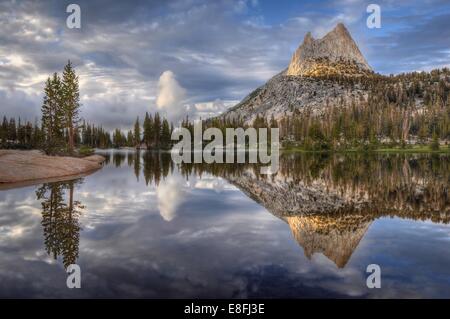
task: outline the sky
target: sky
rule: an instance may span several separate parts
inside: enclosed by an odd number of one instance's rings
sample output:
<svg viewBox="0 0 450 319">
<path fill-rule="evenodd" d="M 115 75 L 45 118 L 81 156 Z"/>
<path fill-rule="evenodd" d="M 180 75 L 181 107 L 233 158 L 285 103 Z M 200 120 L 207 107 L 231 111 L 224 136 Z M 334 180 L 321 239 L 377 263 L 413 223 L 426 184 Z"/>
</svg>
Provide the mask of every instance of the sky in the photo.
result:
<svg viewBox="0 0 450 319">
<path fill-rule="evenodd" d="M 142 119 L 145 113 L 158 111 L 175 122 L 188 114 L 191 118 L 204 118 L 218 114 L 238 102 L 253 90 L 287 67 L 293 53 L 309 30 L 315 38 L 323 36 L 339 22 L 345 24 L 373 69 L 383 74 L 417 71 L 450 66 L 450 0 L 405 1 L 345 0 L 313 1 L 223 0 L 123 1 L 89 0 L 8 1 L 0 0 L 0 115 L 13 116 L 32 121 L 39 117 L 45 79 L 55 72 L 60 72 L 70 58 L 79 76 L 83 119 L 101 125 L 107 129 L 130 129 L 138 115 Z M 66 7 L 72 3 L 79 4 L 81 11 L 81 29 L 68 29 Z M 381 7 L 381 28 L 368 28 L 366 22 L 368 15 L 366 9 L 371 2 Z"/>
</svg>

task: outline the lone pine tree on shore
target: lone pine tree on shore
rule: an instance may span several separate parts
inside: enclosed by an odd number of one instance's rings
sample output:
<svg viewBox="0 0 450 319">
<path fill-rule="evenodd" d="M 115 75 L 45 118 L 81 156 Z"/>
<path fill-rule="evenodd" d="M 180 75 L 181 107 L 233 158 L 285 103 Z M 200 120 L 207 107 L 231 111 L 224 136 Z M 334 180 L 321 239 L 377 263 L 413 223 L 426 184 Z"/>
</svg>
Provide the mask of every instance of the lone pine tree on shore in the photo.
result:
<svg viewBox="0 0 450 319">
<path fill-rule="evenodd" d="M 68 130 L 68 144 L 69 152 L 72 153 L 74 149 L 75 139 L 75 133 L 78 127 L 79 122 L 80 101 L 80 97 L 78 77 L 76 74 L 74 69 L 70 60 L 64 68 L 62 80 L 62 86 L 63 108 L 65 120 L 65 125 Z"/>
<path fill-rule="evenodd" d="M 61 150 L 67 144 L 69 152 L 73 153 L 75 145 L 75 134 L 78 128 L 80 104 L 79 99 L 79 90 L 78 77 L 75 73 L 70 59 L 64 68 L 62 80 L 57 73 L 54 73 L 52 78 L 48 78 L 45 86 L 43 103 L 41 107 L 42 117 L 42 127 L 45 135 L 44 144 L 44 150 L 48 153 L 53 153 Z M 65 128 L 67 131 L 67 137 L 68 141 L 64 140 L 64 132 Z"/>
</svg>

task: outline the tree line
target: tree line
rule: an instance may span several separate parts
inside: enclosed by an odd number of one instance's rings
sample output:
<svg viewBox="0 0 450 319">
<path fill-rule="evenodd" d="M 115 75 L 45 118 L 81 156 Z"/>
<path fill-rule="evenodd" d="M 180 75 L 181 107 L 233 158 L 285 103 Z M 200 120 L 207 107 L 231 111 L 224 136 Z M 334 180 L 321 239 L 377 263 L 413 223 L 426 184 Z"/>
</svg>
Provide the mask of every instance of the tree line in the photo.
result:
<svg viewBox="0 0 450 319">
<path fill-rule="evenodd" d="M 127 146 L 150 149 L 168 149 L 172 146 L 171 136 L 173 129 L 173 124 L 156 112 L 152 115 L 146 112 L 142 128 L 139 123 L 139 117 L 137 118 L 133 129 L 124 134 L 121 129 L 115 129 L 112 134 L 100 126 L 80 120 L 80 100 L 79 81 L 70 59 L 64 68 L 61 76 L 55 72 L 45 83 L 43 102 L 41 108 L 41 119 L 39 124 L 37 118 L 33 125 L 30 121 L 24 122 L 19 119 L 4 117 L 0 127 L 0 148 L 41 149 L 48 154 L 67 154 L 74 155 L 76 147 L 105 148 L 113 147 L 118 148 Z"/>
<path fill-rule="evenodd" d="M 338 75 L 317 76 L 317 80 L 332 81 L 346 87 L 350 93 L 356 85 L 366 94 L 354 95 L 350 103 L 345 102 L 343 98 L 337 103 L 329 105 L 319 112 L 306 108 L 295 108 L 294 114 L 282 116 L 278 120 L 257 116 L 250 125 L 256 128 L 267 127 L 280 129 L 280 137 L 285 146 L 295 145 L 308 149 L 318 149 L 322 150 L 355 147 L 376 147 L 382 144 L 405 146 L 409 144 L 428 144 L 436 150 L 440 147 L 439 141 L 450 141 L 450 70 L 446 68 L 429 72 L 417 72 L 386 76 L 375 74 L 369 76 L 353 77 Z M 141 124 L 138 116 L 133 127 L 124 133 L 120 128 L 108 133 L 103 127 L 80 120 L 80 96 L 78 78 L 70 61 L 65 66 L 61 77 L 55 72 L 45 83 L 43 103 L 41 107 L 42 117 L 39 125 L 36 119 L 34 123 L 4 117 L 0 127 L 0 148 L 39 148 L 50 154 L 73 153 L 76 147 L 83 146 L 94 148 L 131 147 L 150 149 L 168 149 L 172 146 L 171 135 L 174 129 L 173 124 L 156 112 L 152 114 L 146 113 Z M 242 119 L 231 120 L 216 117 L 203 121 L 203 129 L 214 127 L 221 129 L 225 135 L 225 128 L 249 127 Z M 181 126 L 189 129 L 193 135 L 194 123 L 187 117 L 181 122 Z"/>
<path fill-rule="evenodd" d="M 286 144 L 296 144 L 308 149 L 332 149 L 364 146 L 369 147 L 384 144 L 403 146 L 410 144 L 429 144 L 435 149 L 439 148 L 439 140 L 450 141 L 450 72 L 448 68 L 426 72 L 401 74 L 396 76 L 386 76 L 376 75 L 368 77 L 353 78 L 345 77 L 328 78 L 323 79 L 336 81 L 350 89 L 357 84 L 368 92 L 367 96 L 354 96 L 350 103 L 344 103 L 343 99 L 336 105 L 330 105 L 318 114 L 312 110 L 307 108 L 296 112 L 290 117 L 286 116 L 279 121 L 280 135 Z"/>
<path fill-rule="evenodd" d="M 43 134 L 41 128 L 37 124 L 37 119 L 34 125 L 28 121 L 23 121 L 19 118 L 17 122 L 15 118 L 8 118 L 4 115 L 0 128 L 0 148 L 12 148 L 27 149 L 38 148 L 41 143 Z"/>
<path fill-rule="evenodd" d="M 149 149 L 168 149 L 172 146 L 171 135 L 174 129 L 173 124 L 168 122 L 167 118 L 163 117 L 157 112 L 152 115 L 147 112 L 146 113 L 141 127 L 139 117 L 136 118 L 133 128 L 124 133 L 121 129 L 117 128 L 112 132 L 112 135 L 101 127 L 96 127 L 95 125 L 83 123 L 81 131 L 81 144 L 93 148 L 112 148 L 131 147 Z"/>
<path fill-rule="evenodd" d="M 133 147 L 147 149 L 168 149 L 172 146 L 171 135 L 174 129 L 173 124 L 157 113 L 153 114 L 146 113 L 142 127 L 137 117 L 133 130 L 128 130 L 126 134 L 120 129 L 116 128 L 112 133 L 100 126 L 84 121 L 74 129 L 73 138 L 73 147 L 106 148 L 110 148 Z M 0 128 L 0 148 L 29 149 L 41 149 L 46 150 L 51 153 L 50 147 L 54 153 L 64 153 L 67 148 L 70 134 L 68 129 L 64 129 L 58 134 L 56 139 L 51 139 L 46 135 L 48 131 L 35 120 L 34 125 L 30 122 L 4 116 Z"/>
</svg>

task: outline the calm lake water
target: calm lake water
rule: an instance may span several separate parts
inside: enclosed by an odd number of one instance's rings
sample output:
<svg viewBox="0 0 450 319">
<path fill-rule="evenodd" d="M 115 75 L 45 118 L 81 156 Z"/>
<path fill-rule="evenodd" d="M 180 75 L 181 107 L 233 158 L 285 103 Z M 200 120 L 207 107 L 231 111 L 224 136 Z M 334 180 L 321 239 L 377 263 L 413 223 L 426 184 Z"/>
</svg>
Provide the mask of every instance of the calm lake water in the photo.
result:
<svg viewBox="0 0 450 319">
<path fill-rule="evenodd" d="M 450 157 L 433 155 L 323 155 L 283 154 L 279 174 L 271 177 L 258 176 L 259 168 L 246 165 L 184 165 L 180 167 L 171 162 L 170 155 L 146 152 L 104 151 L 107 161 L 103 169 L 82 179 L 0 191 L 0 297 L 137 297 L 154 298 L 339 297 L 385 298 L 392 297 L 431 297 L 450 298 Z M 65 266 L 76 262 L 81 267 L 82 289 L 67 289 Z M 377 263 L 381 268 L 381 289 L 369 289 L 366 284 L 366 266 Z"/>
</svg>

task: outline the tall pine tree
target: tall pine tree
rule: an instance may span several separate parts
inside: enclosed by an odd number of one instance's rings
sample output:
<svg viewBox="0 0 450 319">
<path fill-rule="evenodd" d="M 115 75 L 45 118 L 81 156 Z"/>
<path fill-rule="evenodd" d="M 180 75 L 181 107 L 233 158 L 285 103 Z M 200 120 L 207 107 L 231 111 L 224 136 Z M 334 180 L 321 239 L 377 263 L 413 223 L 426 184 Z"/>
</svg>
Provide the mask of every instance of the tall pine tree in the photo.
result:
<svg viewBox="0 0 450 319">
<path fill-rule="evenodd" d="M 52 153 L 58 150 L 63 145 L 64 127 L 64 114 L 62 106 L 62 98 L 61 94 L 62 90 L 61 80 L 55 72 L 52 78 L 48 78 L 44 91 L 44 99 L 41 107 L 42 117 L 42 128 L 45 135 L 44 150 L 48 153 Z"/>
<path fill-rule="evenodd" d="M 73 152 L 75 144 L 75 133 L 77 129 L 79 122 L 79 114 L 81 103 L 80 105 L 78 76 L 77 76 L 73 67 L 69 59 L 67 64 L 64 68 L 62 81 L 63 106 L 65 121 L 65 126 L 68 131 L 68 142 L 69 152 Z"/>
<path fill-rule="evenodd" d="M 137 148 L 140 144 L 141 140 L 141 134 L 140 130 L 139 117 L 137 117 L 134 127 L 134 144 Z"/>
</svg>

